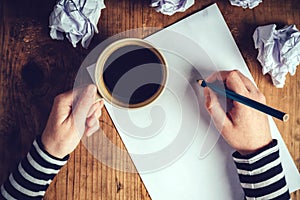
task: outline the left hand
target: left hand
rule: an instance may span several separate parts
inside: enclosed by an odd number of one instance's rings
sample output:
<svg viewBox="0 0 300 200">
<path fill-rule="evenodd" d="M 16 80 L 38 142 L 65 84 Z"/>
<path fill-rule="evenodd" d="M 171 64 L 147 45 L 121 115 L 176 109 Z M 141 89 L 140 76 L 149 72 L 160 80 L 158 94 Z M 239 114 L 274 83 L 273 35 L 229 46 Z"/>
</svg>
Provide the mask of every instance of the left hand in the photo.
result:
<svg viewBox="0 0 300 200">
<path fill-rule="evenodd" d="M 55 98 L 53 106 L 45 129 L 42 135 L 41 139 L 43 144 L 46 151 L 52 155 L 58 158 L 63 158 L 72 152 L 80 142 L 81 138 L 84 134 L 89 136 L 99 129 L 99 118 L 101 115 L 101 110 L 104 104 L 103 101 L 98 102 L 94 103 L 97 89 L 95 85 L 89 85 L 81 92 L 80 90 L 70 91 L 59 95 Z"/>
</svg>

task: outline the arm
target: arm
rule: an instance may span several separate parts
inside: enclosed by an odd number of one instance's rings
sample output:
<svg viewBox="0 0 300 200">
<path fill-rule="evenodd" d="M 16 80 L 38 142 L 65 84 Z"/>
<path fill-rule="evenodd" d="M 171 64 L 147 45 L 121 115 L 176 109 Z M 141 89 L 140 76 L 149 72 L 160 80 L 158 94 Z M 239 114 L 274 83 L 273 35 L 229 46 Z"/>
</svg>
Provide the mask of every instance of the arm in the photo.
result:
<svg viewBox="0 0 300 200">
<path fill-rule="evenodd" d="M 8 179 L 1 187 L 1 193 L 0 197 L 7 199 L 41 199 L 44 195 L 46 190 L 53 179 L 60 169 L 68 160 L 68 156 L 64 157 L 63 159 L 59 159 L 51 155 L 43 149 L 43 146 L 41 142 L 41 138 L 37 137 L 34 141 L 32 145 L 30 150 L 27 155 L 19 164 L 17 168 L 14 172 L 10 174 Z"/>
<path fill-rule="evenodd" d="M 233 153 L 233 158 L 237 169 L 241 185 L 245 193 L 245 197 L 251 198 L 258 197 L 266 199 L 290 199 L 290 196 L 284 173 L 281 165 L 281 161 L 279 155 L 279 148 L 276 140 L 273 140 L 270 144 L 252 154 L 244 156 L 237 152 Z"/>
<path fill-rule="evenodd" d="M 206 107 L 211 116 L 216 127 L 230 146 L 237 150 L 233 155 L 234 162 L 236 166 L 240 181 L 246 197 L 246 199 L 290 199 L 289 191 L 286 182 L 279 155 L 279 149 L 276 140 L 272 140 L 268 120 L 266 115 L 249 107 L 234 101 L 227 101 L 231 106 L 226 112 L 222 107 L 216 95 L 212 90 L 205 88 L 204 93 L 206 100 Z M 265 104 L 266 102 L 264 95 L 254 86 L 252 82 L 238 71 L 222 71 L 211 75 L 207 80 L 209 82 L 220 81 L 227 85 L 226 87 L 237 93 Z"/>
<path fill-rule="evenodd" d="M 67 92 L 56 97 L 52 109 L 45 129 L 41 137 L 40 136 L 35 139 L 28 154 L 19 164 L 16 170 L 9 175 L 8 179 L 1 187 L 0 199 L 42 199 L 49 185 L 62 166 L 67 162 L 70 153 L 75 149 L 83 135 L 89 136 L 99 129 L 99 123 L 98 119 L 101 114 L 101 109 L 103 106 L 103 101 L 94 103 L 96 91 L 96 86 L 89 86 L 83 90 L 85 91 L 78 90 Z"/>
</svg>

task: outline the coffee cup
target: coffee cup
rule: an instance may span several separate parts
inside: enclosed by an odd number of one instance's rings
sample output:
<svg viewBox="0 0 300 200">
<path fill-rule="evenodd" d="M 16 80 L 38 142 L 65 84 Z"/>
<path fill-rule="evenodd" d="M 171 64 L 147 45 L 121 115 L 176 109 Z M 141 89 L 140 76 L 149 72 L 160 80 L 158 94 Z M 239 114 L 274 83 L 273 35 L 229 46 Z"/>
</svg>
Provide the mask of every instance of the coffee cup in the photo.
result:
<svg viewBox="0 0 300 200">
<path fill-rule="evenodd" d="M 160 51 L 152 44 L 144 40 L 136 38 L 127 38 L 125 39 L 117 40 L 109 45 L 102 51 L 97 60 L 95 72 L 95 80 L 100 96 L 108 102 L 115 106 L 122 108 L 140 108 L 150 104 L 160 97 L 166 85 L 168 72 L 166 60 Z"/>
</svg>

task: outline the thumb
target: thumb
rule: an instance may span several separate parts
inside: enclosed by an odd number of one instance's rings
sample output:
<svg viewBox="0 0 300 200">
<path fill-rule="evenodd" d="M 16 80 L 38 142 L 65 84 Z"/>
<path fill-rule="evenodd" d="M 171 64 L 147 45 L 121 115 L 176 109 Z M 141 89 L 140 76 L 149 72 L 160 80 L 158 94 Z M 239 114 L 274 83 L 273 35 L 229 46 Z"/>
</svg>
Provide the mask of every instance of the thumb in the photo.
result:
<svg viewBox="0 0 300 200">
<path fill-rule="evenodd" d="M 81 135 L 82 135 L 85 129 L 85 126 L 87 115 L 92 105 L 93 105 L 96 92 L 97 89 L 95 85 L 88 85 L 79 97 L 78 101 L 76 102 L 75 107 L 73 111 L 73 115 L 74 123 L 80 134 Z"/>
<path fill-rule="evenodd" d="M 220 104 L 220 103 L 216 95 L 213 91 L 206 87 L 205 89 L 204 87 L 204 95 L 206 99 L 206 108 L 209 113 L 210 114 L 217 129 L 220 133 L 223 133 L 224 129 L 229 127 L 231 123 L 225 112 Z"/>
</svg>

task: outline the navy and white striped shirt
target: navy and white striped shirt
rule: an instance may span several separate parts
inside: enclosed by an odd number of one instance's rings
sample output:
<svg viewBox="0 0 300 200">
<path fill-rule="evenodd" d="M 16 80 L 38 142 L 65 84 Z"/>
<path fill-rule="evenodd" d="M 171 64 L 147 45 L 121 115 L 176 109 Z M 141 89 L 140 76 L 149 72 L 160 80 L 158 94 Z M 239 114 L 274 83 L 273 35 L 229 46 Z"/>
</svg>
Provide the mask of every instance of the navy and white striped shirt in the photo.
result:
<svg viewBox="0 0 300 200">
<path fill-rule="evenodd" d="M 62 159 L 59 159 L 54 157 L 44 150 L 40 137 L 38 137 L 33 143 L 30 150 L 27 155 L 19 164 L 17 168 L 14 172 L 10 174 L 8 179 L 1 187 L 1 193 L 0 197 L 11 200 L 17 199 L 28 200 L 38 199 L 42 199 L 48 187 L 53 179 L 59 171 L 62 166 L 65 165 L 68 159 L 68 156 Z"/>
<path fill-rule="evenodd" d="M 276 139 L 271 144 L 251 155 L 243 156 L 237 152 L 233 153 L 233 158 L 236 165 L 238 174 L 240 179 L 241 185 L 245 193 L 245 198 L 250 200 L 271 199 L 286 200 L 290 199 L 290 196 L 279 156 L 279 149 Z M 1 187 L 1 197 L 5 199 L 20 199 L 25 200 L 42 199 L 49 185 L 62 166 L 68 161 L 68 156 L 62 159 L 55 158 L 45 151 L 39 136 L 33 143 L 29 153 L 27 155 L 19 164 L 17 170 L 10 174 L 9 178 Z"/>
<path fill-rule="evenodd" d="M 279 148 L 277 142 L 277 140 L 273 140 L 273 142 L 267 146 L 255 153 L 250 155 L 243 156 L 237 152 L 233 153 L 233 158 L 236 165 L 241 185 L 243 189 L 245 194 L 245 198 L 250 200 L 271 199 L 286 200 L 290 199 L 289 190 L 285 178 L 279 155 Z"/>
</svg>

